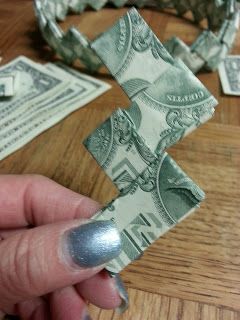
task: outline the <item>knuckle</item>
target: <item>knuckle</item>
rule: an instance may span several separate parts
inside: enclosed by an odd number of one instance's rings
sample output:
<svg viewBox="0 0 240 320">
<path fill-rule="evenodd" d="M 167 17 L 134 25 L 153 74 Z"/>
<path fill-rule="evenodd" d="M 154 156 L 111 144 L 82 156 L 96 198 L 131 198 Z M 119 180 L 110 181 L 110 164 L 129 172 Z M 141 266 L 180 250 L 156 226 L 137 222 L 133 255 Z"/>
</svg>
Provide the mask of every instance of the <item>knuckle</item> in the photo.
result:
<svg viewBox="0 0 240 320">
<path fill-rule="evenodd" d="M 4 258 L 1 262 L 1 280 L 0 280 L 2 289 L 7 300 L 9 300 L 15 303 L 19 302 L 19 299 L 28 298 L 32 296 L 37 290 L 37 284 L 34 276 L 34 272 L 36 260 L 32 257 L 31 252 L 31 239 L 24 233 L 15 238 L 15 242 L 8 249 L 6 248 L 7 253 L 4 254 Z"/>
</svg>

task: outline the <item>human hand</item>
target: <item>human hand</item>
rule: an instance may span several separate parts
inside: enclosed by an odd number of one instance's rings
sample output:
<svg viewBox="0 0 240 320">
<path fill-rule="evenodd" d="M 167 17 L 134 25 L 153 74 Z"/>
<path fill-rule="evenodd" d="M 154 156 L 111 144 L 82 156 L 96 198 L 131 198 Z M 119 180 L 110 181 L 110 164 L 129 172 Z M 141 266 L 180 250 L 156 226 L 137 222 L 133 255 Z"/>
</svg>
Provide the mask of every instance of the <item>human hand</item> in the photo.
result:
<svg viewBox="0 0 240 320">
<path fill-rule="evenodd" d="M 0 308 L 0 319 L 6 313 L 16 315 L 25 320 L 80 320 L 89 320 L 86 301 L 90 302 L 101 308 L 112 309 L 118 307 L 123 303 L 127 303 L 127 294 L 119 278 L 115 279 L 110 277 L 107 272 L 103 270 L 105 263 L 118 256 L 121 250 L 121 243 L 119 234 L 112 222 L 92 222 L 88 220 L 100 207 L 97 203 L 92 200 L 71 191 L 42 176 L 20 176 L 2 175 L 0 179 Z"/>
</svg>

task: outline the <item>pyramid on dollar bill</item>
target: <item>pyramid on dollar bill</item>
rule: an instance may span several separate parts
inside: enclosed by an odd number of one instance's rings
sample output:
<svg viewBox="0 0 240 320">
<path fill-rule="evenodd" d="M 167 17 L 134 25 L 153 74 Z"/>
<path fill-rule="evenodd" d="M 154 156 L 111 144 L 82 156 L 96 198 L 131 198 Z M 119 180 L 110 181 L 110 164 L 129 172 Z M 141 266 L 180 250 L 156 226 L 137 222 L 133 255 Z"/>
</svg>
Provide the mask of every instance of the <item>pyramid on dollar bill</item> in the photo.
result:
<svg viewBox="0 0 240 320">
<path fill-rule="evenodd" d="M 84 143 L 88 150 L 119 189 L 119 196 L 94 217 L 98 220 L 113 220 L 121 233 L 123 249 L 119 257 L 108 264 L 107 269 L 113 273 L 118 273 L 132 261 L 139 257 L 147 247 L 197 208 L 204 198 L 204 193 L 182 170 L 166 152 L 167 148 L 175 144 L 185 136 L 212 117 L 217 101 L 189 69 L 179 59 L 173 59 L 134 7 L 110 29 L 104 33 L 92 43 L 92 47 L 128 96 L 132 104 L 126 109 L 119 109 L 87 138 Z"/>
</svg>

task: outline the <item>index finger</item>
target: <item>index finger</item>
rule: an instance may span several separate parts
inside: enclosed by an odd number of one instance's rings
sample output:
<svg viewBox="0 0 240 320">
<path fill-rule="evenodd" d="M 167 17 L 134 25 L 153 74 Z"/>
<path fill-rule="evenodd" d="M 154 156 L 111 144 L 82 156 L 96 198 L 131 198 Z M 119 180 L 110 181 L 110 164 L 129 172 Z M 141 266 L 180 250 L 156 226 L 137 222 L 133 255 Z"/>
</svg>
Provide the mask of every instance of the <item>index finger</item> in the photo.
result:
<svg viewBox="0 0 240 320">
<path fill-rule="evenodd" d="M 93 215 L 100 209 L 100 205 L 92 199 L 76 193 L 66 188 L 59 185 L 53 181 L 42 176 L 34 175 L 2 175 L 0 178 L 0 229 L 25 227 L 31 225 L 38 226 L 61 221 L 82 218 L 89 218 Z"/>
</svg>

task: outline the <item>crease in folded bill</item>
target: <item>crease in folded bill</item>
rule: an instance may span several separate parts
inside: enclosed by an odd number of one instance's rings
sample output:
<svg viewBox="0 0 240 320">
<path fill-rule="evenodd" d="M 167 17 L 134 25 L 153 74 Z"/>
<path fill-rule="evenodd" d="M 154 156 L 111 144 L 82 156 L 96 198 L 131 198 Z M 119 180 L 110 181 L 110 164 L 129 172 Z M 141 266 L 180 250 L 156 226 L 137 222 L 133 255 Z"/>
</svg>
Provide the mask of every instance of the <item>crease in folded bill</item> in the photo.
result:
<svg viewBox="0 0 240 320">
<path fill-rule="evenodd" d="M 133 8 L 111 28 L 100 36 L 92 43 L 92 47 L 128 96 L 131 101 L 130 107 L 126 109 L 119 109 L 87 138 L 84 143 L 86 147 L 113 182 L 119 188 L 119 196 L 105 208 L 95 215 L 95 219 L 101 220 L 110 219 L 115 221 L 122 237 L 123 249 L 121 255 L 109 263 L 107 270 L 114 274 L 119 272 L 131 262 L 136 259 L 145 251 L 148 246 L 173 227 L 196 209 L 204 198 L 204 193 L 182 170 L 166 152 L 167 148 L 175 144 L 186 135 L 211 118 L 218 102 L 189 69 L 179 60 L 172 57 L 157 38 L 138 12 Z"/>
</svg>

